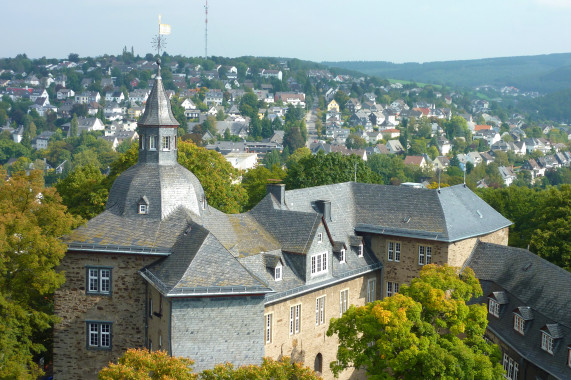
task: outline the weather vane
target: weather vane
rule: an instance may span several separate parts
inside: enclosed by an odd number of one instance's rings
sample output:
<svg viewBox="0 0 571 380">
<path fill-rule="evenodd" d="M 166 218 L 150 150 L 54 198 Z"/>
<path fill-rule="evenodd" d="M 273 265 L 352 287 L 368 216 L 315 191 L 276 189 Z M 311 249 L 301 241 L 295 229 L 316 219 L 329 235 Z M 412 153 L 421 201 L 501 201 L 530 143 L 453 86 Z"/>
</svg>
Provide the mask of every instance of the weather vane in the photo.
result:
<svg viewBox="0 0 571 380">
<path fill-rule="evenodd" d="M 157 35 L 153 38 L 152 43 L 153 48 L 157 49 L 157 53 L 160 57 L 161 54 L 161 50 L 165 50 L 167 44 L 165 36 L 170 34 L 171 32 L 171 26 L 168 24 L 162 24 L 161 21 L 161 16 L 160 13 L 158 17 L 159 19 L 159 31 Z"/>
</svg>

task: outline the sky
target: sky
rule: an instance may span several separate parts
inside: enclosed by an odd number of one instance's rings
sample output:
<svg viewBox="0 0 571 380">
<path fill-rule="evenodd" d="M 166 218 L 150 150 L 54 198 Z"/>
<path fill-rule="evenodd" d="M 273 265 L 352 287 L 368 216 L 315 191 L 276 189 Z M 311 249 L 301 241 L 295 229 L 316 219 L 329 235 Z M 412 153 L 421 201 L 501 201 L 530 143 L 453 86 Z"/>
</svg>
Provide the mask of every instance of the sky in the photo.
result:
<svg viewBox="0 0 571 380">
<path fill-rule="evenodd" d="M 392 0 L 284 0 L 209 0 L 208 5 L 208 55 L 228 57 L 255 56 L 296 58 L 313 61 L 358 61 L 427 62 L 532 55 L 571 52 L 571 0 Z M 158 15 L 162 15 L 162 22 L 171 25 L 172 33 L 167 38 L 166 53 L 193 57 L 205 55 L 205 0 L 51 0 L 6 1 L 2 8 L 4 16 L 0 26 L 0 58 L 13 57 L 24 52 L 29 58 L 66 58 L 72 52 L 82 57 L 121 54 L 124 47 L 142 56 L 153 51 L 151 42 L 158 31 Z"/>
</svg>

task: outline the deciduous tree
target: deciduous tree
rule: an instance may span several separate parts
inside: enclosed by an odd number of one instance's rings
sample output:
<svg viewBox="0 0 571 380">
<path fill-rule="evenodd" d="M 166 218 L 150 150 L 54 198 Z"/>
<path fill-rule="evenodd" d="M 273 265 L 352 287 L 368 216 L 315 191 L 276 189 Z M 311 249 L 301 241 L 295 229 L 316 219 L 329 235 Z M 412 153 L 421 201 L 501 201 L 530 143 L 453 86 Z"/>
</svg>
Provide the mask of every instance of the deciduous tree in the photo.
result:
<svg viewBox="0 0 571 380">
<path fill-rule="evenodd" d="M 352 307 L 340 318 L 332 318 L 328 332 L 329 336 L 336 334 L 339 338 L 337 361 L 331 363 L 332 372 L 337 373 L 348 367 L 365 368 L 370 379 L 500 379 L 504 369 L 499 364 L 500 354 L 497 346 L 487 343 L 483 338 L 487 322 L 487 308 L 483 305 L 466 305 L 472 297 L 482 296 L 482 290 L 472 271 L 467 267 L 459 277 L 457 268 L 425 265 L 419 277 L 412 280 L 410 286 L 403 285 L 399 293 L 360 307 Z"/>
<path fill-rule="evenodd" d="M 54 322 L 52 298 L 53 293 L 64 281 L 64 274 L 56 272 L 55 268 L 63 257 L 67 247 L 59 239 L 77 225 L 78 220 L 66 212 L 66 208 L 61 203 L 61 199 L 54 189 L 44 187 L 42 173 L 38 171 L 14 173 L 12 177 L 6 179 L 6 172 L 0 167 L 0 248 L 0 379 L 35 379 L 42 371 L 33 360 L 33 357 L 46 351 L 46 338 L 42 335 Z"/>
</svg>

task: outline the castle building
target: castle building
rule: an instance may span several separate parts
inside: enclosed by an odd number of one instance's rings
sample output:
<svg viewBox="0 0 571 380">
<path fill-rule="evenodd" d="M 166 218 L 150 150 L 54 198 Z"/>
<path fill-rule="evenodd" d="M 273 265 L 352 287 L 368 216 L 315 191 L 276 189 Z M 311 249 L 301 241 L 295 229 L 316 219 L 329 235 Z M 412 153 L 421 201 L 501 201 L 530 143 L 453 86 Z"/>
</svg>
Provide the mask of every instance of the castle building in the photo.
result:
<svg viewBox="0 0 571 380">
<path fill-rule="evenodd" d="M 322 373 L 325 379 L 333 378 L 328 364 L 336 359 L 337 339 L 326 335 L 329 320 L 340 315 L 352 305 L 360 305 L 391 295 L 418 274 L 423 265 L 434 263 L 462 266 L 479 242 L 507 245 L 509 222 L 463 185 L 436 190 L 366 184 L 352 182 L 286 191 L 283 185 L 269 185 L 266 197 L 248 213 L 229 215 L 210 207 L 199 179 L 177 162 L 177 122 L 174 117 L 159 73 L 138 124 L 140 138 L 138 163 L 121 174 L 112 186 L 105 211 L 66 237 L 68 251 L 59 268 L 66 273 L 66 284 L 55 293 L 55 313 L 60 319 L 54 330 L 54 378 L 97 378 L 98 371 L 132 347 L 166 350 L 170 355 L 189 357 L 195 361 L 195 370 L 201 370 L 228 361 L 236 365 L 259 364 L 264 356 L 276 358 L 285 355 Z M 364 373 L 348 370 L 341 374 L 341 379 L 358 378 Z"/>
</svg>

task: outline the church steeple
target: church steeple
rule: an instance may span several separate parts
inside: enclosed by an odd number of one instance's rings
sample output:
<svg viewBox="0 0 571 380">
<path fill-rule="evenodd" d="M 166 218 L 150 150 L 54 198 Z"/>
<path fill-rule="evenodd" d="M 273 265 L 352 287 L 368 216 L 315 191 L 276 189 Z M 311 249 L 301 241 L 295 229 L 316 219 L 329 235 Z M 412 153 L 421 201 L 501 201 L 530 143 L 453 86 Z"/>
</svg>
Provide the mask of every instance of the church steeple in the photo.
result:
<svg viewBox="0 0 571 380">
<path fill-rule="evenodd" d="M 160 68 L 161 60 L 157 59 L 158 71 L 155 82 L 147 101 L 144 113 L 140 118 L 138 122 L 139 132 L 139 163 L 155 163 L 161 165 L 172 165 L 177 163 L 177 132 L 179 124 L 172 113 L 170 101 L 165 92 L 160 72 Z"/>
</svg>

